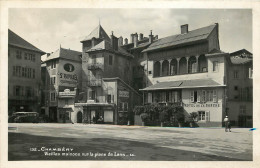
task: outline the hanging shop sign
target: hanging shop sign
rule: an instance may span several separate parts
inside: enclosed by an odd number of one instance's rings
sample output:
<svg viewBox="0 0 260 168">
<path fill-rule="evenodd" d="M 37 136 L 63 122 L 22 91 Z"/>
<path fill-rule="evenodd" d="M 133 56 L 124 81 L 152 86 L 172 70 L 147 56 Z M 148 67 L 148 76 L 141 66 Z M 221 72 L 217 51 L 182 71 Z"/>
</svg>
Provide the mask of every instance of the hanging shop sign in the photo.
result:
<svg viewBox="0 0 260 168">
<path fill-rule="evenodd" d="M 63 68 L 65 68 L 63 69 L 68 72 L 72 72 L 76 69 L 75 68 L 72 64 L 68 63 L 66 63 Z"/>
</svg>

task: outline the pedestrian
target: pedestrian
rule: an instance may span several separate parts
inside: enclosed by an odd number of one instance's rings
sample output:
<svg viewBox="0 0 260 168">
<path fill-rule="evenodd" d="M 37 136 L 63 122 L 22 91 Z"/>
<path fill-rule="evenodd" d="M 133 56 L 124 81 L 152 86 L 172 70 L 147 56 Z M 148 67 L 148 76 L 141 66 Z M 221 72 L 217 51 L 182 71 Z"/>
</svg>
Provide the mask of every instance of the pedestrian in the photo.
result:
<svg viewBox="0 0 260 168">
<path fill-rule="evenodd" d="M 230 133 L 231 131 L 231 123 L 232 122 L 228 121 L 228 129 Z"/>
<path fill-rule="evenodd" d="M 228 122 L 229 120 L 227 115 L 224 119 L 225 127 L 225 132 L 229 131 L 228 130 Z"/>
</svg>

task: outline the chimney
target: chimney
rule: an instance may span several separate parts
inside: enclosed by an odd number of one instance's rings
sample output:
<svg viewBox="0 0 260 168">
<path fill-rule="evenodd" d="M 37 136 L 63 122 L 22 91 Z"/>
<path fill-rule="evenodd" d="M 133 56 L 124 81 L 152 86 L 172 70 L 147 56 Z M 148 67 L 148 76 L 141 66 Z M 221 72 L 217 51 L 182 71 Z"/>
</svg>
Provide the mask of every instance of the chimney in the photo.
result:
<svg viewBox="0 0 260 168">
<path fill-rule="evenodd" d="M 149 36 L 149 43 L 152 43 L 153 42 L 153 38 L 152 29 L 151 32 Z"/>
<path fill-rule="evenodd" d="M 131 34 L 130 39 L 131 40 L 130 43 L 133 43 L 134 41 L 134 34 Z"/>
<path fill-rule="evenodd" d="M 128 39 L 126 38 L 123 40 L 125 41 L 125 45 L 129 44 L 128 43 Z"/>
<path fill-rule="evenodd" d="M 134 35 L 134 47 L 137 47 L 138 45 L 138 34 L 136 32 Z"/>
<path fill-rule="evenodd" d="M 123 37 L 121 35 L 118 40 L 118 46 L 122 46 L 123 44 Z"/>
<path fill-rule="evenodd" d="M 158 39 L 158 35 L 156 35 L 154 39 L 157 40 Z"/>
<path fill-rule="evenodd" d="M 112 47 L 114 50 L 118 51 L 118 38 L 113 35 L 113 30 L 112 32 L 111 39 L 111 43 Z"/>
<path fill-rule="evenodd" d="M 143 34 L 141 32 L 139 35 L 139 39 L 140 41 L 143 40 Z"/>
<path fill-rule="evenodd" d="M 188 24 L 183 24 L 185 25 L 181 25 L 181 34 L 185 34 L 188 33 Z"/>
</svg>

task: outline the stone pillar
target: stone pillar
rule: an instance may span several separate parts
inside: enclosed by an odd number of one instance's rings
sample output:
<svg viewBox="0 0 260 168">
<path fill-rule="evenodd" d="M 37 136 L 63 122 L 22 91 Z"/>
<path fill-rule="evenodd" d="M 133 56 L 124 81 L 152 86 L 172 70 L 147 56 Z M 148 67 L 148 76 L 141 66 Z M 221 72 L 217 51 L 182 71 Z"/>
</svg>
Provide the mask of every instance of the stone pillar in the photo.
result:
<svg viewBox="0 0 260 168">
<path fill-rule="evenodd" d="M 187 62 L 187 73 L 190 73 L 188 72 L 189 66 L 189 58 L 191 57 L 186 57 L 186 62 L 187 60 L 186 64 Z"/>
<path fill-rule="evenodd" d="M 160 75 L 158 76 L 162 76 L 162 66 L 163 60 L 160 60 Z"/>
<path fill-rule="evenodd" d="M 169 64 L 169 70 L 168 75 L 171 75 L 171 60 L 173 59 L 170 59 L 168 60 Z"/>
<path fill-rule="evenodd" d="M 196 72 L 199 72 L 199 66 L 198 61 L 199 55 L 197 55 L 196 58 Z"/>
<path fill-rule="evenodd" d="M 179 73 L 179 64 L 180 58 L 176 58 L 177 62 L 177 76 Z"/>
</svg>

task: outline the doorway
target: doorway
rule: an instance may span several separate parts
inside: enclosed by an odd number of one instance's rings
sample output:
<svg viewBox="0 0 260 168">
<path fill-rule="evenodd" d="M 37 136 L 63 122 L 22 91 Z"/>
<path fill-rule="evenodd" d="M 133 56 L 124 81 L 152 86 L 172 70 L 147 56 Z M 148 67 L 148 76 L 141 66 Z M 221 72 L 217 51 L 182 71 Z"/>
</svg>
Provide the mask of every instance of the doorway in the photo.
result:
<svg viewBox="0 0 260 168">
<path fill-rule="evenodd" d="M 80 110 L 77 114 L 77 123 L 82 123 L 82 112 Z"/>
</svg>

